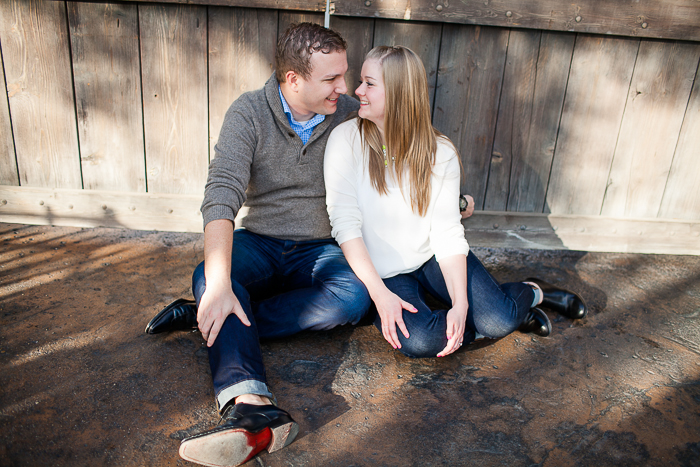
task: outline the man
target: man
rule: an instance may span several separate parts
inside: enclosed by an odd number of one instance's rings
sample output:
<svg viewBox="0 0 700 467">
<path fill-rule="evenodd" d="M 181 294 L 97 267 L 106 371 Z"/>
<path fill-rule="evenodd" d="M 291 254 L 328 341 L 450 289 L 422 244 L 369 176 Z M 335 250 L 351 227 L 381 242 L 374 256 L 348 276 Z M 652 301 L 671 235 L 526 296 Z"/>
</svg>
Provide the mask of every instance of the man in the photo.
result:
<svg viewBox="0 0 700 467">
<path fill-rule="evenodd" d="M 193 274 L 193 290 L 196 302 L 177 300 L 163 310 L 149 323 L 146 332 L 153 333 L 198 326 L 207 344 L 217 406 L 223 415 L 220 426 L 181 441 L 180 457 L 204 465 L 240 465 L 266 448 L 270 453 L 292 443 L 299 427 L 286 412 L 273 405 L 274 398 L 266 382 L 259 339 L 288 336 L 303 330 L 326 330 L 342 324 L 357 324 L 368 310 L 371 301 L 364 285 L 356 278 L 332 236 L 326 208 L 323 175 L 323 154 L 329 133 L 351 113 L 359 108 L 359 103 L 348 96 L 344 76 L 347 70 L 346 43 L 337 33 L 309 22 L 291 26 L 277 42 L 276 70 L 263 89 L 244 94 L 228 109 L 210 167 L 202 209 L 204 221 L 204 261 Z M 234 233 L 233 220 L 244 202 L 250 208 L 241 228 Z"/>
</svg>

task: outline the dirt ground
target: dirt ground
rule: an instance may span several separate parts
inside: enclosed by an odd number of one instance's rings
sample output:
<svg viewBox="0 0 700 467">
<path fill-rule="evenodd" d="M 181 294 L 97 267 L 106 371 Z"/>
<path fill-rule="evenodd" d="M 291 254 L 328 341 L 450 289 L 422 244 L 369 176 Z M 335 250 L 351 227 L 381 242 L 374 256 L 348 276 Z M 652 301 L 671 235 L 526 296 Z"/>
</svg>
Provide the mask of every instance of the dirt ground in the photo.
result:
<svg viewBox="0 0 700 467">
<path fill-rule="evenodd" d="M 391 349 L 373 326 L 349 327 L 262 344 L 270 384 L 281 405 L 301 424 L 296 443 L 271 455 L 264 453 L 248 466 L 366 466 L 493 465 L 700 466 L 700 257 L 595 253 L 475 247 L 474 251 L 499 280 L 510 281 L 534 275 L 580 292 L 590 305 L 589 318 L 575 323 L 548 313 L 554 324 L 551 338 L 516 333 L 498 341 L 470 345 L 448 358 L 412 360 Z M 108 229 L 88 229 L 0 224 L 0 466 L 190 466 L 176 454 L 181 438 L 217 424 L 206 347 L 197 331 L 150 336 L 143 333 L 147 321 L 174 298 L 191 297 L 190 274 L 202 257 L 202 235 Z"/>
</svg>

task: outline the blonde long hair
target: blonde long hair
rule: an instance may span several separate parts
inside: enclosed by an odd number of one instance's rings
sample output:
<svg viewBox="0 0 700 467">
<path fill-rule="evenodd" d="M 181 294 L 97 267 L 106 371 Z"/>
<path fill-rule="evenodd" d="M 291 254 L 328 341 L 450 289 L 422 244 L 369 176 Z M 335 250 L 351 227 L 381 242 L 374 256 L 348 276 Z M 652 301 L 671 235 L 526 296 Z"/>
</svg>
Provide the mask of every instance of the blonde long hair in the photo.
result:
<svg viewBox="0 0 700 467">
<path fill-rule="evenodd" d="M 401 188 L 404 176 L 408 174 L 410 187 L 410 199 L 412 210 L 422 216 L 426 215 L 431 195 L 431 177 L 437 149 L 437 139 L 444 136 L 432 126 L 427 77 L 421 59 L 409 48 L 401 46 L 380 46 L 371 50 L 364 60 L 378 60 L 381 66 L 385 90 L 384 134 L 386 143 L 387 159 L 394 162 L 386 167 L 382 144 L 381 133 L 375 123 L 359 117 L 358 125 L 368 159 L 368 169 L 372 185 L 382 196 L 387 194 L 386 175 L 394 177 Z"/>
</svg>

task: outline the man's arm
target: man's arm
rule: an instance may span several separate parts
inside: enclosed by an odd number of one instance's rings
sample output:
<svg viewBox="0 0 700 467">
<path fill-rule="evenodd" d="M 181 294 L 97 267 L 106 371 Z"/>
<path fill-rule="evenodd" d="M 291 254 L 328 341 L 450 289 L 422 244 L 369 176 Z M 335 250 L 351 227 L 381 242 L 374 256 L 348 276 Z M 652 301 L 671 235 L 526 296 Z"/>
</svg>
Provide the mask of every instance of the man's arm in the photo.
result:
<svg viewBox="0 0 700 467">
<path fill-rule="evenodd" d="M 233 240 L 233 223 L 227 219 L 220 219 L 209 222 L 205 227 L 204 240 L 204 256 L 206 288 L 199 305 L 197 319 L 200 331 L 207 342 L 208 347 L 212 346 L 227 317 L 232 313 L 236 315 L 244 325 L 250 326 L 249 320 L 232 290 L 230 275 L 231 275 L 231 256 Z"/>
</svg>

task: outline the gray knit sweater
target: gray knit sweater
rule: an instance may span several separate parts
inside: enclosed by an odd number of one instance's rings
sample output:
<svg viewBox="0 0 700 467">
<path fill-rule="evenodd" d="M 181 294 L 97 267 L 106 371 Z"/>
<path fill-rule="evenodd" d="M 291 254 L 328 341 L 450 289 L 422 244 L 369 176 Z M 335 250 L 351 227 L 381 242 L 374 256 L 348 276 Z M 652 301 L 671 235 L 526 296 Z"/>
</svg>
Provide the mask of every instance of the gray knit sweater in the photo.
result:
<svg viewBox="0 0 700 467">
<path fill-rule="evenodd" d="M 241 224 L 249 231 L 281 239 L 297 241 L 331 237 L 331 229 L 326 208 L 323 169 L 324 150 L 330 132 L 352 112 L 359 108 L 359 102 L 343 94 L 338 100 L 336 112 L 317 125 L 306 146 L 291 128 L 283 110 L 278 90 L 279 83 L 273 74 L 262 89 L 243 94 L 231 106 L 226 114 L 215 151 L 215 157 L 210 163 L 202 210 L 205 227 L 212 220 L 225 219 L 233 220 L 244 202 L 250 211 Z"/>
</svg>

